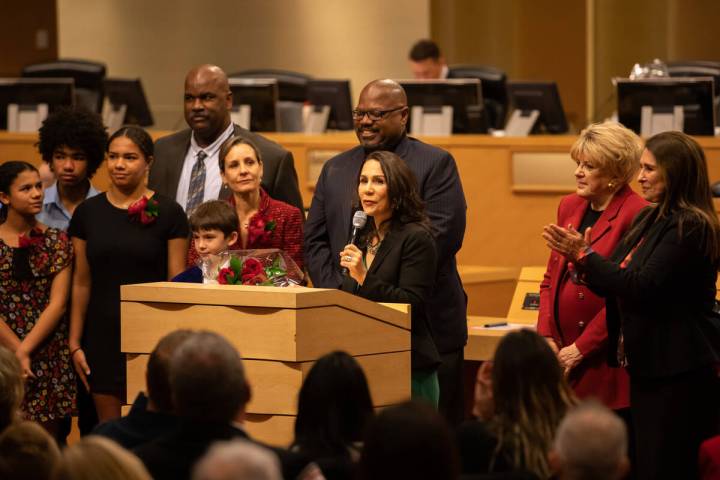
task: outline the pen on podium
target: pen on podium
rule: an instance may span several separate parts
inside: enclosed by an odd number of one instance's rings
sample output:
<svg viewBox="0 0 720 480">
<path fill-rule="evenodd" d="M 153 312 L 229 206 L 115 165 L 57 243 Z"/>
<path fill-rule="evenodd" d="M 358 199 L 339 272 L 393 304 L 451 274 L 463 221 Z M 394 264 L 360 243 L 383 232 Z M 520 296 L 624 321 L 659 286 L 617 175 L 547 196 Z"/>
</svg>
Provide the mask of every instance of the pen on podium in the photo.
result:
<svg viewBox="0 0 720 480">
<path fill-rule="evenodd" d="M 501 327 L 508 326 L 508 322 L 502 321 L 504 322 L 487 323 L 483 325 L 485 329 L 486 328 Z"/>
</svg>

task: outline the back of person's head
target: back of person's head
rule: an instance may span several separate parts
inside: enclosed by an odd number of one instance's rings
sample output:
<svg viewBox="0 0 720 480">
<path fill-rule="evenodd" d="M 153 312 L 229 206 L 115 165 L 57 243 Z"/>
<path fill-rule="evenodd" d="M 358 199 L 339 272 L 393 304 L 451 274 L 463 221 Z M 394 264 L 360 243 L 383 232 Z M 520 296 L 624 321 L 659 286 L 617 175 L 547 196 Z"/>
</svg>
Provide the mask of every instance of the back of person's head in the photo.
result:
<svg viewBox="0 0 720 480">
<path fill-rule="evenodd" d="M 53 469 L 60 457 L 60 452 L 54 439 L 39 424 L 24 421 L 12 424 L 0 434 L 0 479 L 9 480 L 48 479 Z"/>
<path fill-rule="evenodd" d="M 295 436 L 294 445 L 311 456 L 336 455 L 345 453 L 351 444 L 361 441 L 367 424 L 373 415 L 373 407 L 366 377 L 362 369 L 355 359 L 344 352 L 337 351 L 325 355 L 316 361 L 304 381 L 298 396 L 298 410 L 295 426 Z"/>
<path fill-rule="evenodd" d="M 163 337 L 160 340 L 149 356 L 146 373 L 146 382 L 148 398 L 152 406 L 156 411 L 168 413 L 173 411 L 172 396 L 169 380 L 170 370 L 170 360 L 174 352 L 179 346 L 184 341 L 193 333 L 189 330 L 177 330 Z"/>
<path fill-rule="evenodd" d="M 699 227 L 702 233 L 700 237 L 701 247 L 714 261 L 720 258 L 720 224 L 713 203 L 706 158 L 703 150 L 693 138 L 681 132 L 669 131 L 651 136 L 646 142 L 645 147 L 655 158 L 659 172 L 665 184 L 665 191 L 658 205 L 658 210 L 660 217 L 675 211 L 680 214 L 679 229 L 681 235 L 684 230 L 685 224 L 689 223 L 688 230 Z"/>
<path fill-rule="evenodd" d="M 276 455 L 268 449 L 244 440 L 237 439 L 228 441 L 216 442 L 208 451 L 202 459 L 198 461 L 193 470 L 192 480 L 281 480 L 282 476 L 280 464 Z"/>
<path fill-rule="evenodd" d="M 78 442 L 66 447 L 62 452 L 61 457 L 52 475 L 52 480 L 152 480 L 142 462 L 134 455 L 111 440 L 101 437 L 92 435 L 83 438 Z"/>
<path fill-rule="evenodd" d="M 556 473 L 561 480 L 611 480 L 624 478 L 629 468 L 627 453 L 628 440 L 626 427 L 622 420 L 605 406 L 593 401 L 587 401 L 570 410 L 558 428 L 550 458 L 555 467 Z"/>
<path fill-rule="evenodd" d="M 7 348 L 0 346 L 0 433 L 13 422 L 18 419 L 19 410 L 23 397 L 24 389 L 21 366 L 16 356 Z"/>
<path fill-rule="evenodd" d="M 431 59 L 436 61 L 439 60 L 442 55 L 438 45 L 433 41 L 429 39 L 422 39 L 413 44 L 408 55 L 409 60 L 416 62 L 419 62 L 424 60 Z"/>
<path fill-rule="evenodd" d="M 492 387 L 495 413 L 490 426 L 497 437 L 501 451 L 510 452 L 514 457 L 507 459 L 515 468 L 528 470 L 544 478 L 549 472 L 547 456 L 558 425 L 568 409 L 574 402 L 574 396 L 566 382 L 561 368 L 556 357 L 546 340 L 533 331 L 525 329 L 508 333 L 499 343 L 494 356 L 492 374 Z"/>
<path fill-rule="evenodd" d="M 202 230 L 220 230 L 227 238 L 234 232 L 239 231 L 239 222 L 237 214 L 233 207 L 225 201 L 217 200 L 212 200 L 201 203 L 192 213 L 189 218 L 190 229 L 194 232 L 198 232 Z"/>
<path fill-rule="evenodd" d="M 417 480 L 444 480 L 457 478 L 459 474 L 459 463 L 457 451 L 450 429 L 442 417 L 434 409 L 424 404 L 411 402 L 387 408 L 375 417 L 368 430 L 359 465 L 359 479 L 364 480 L 379 480 L 405 478 Z"/>
<path fill-rule="evenodd" d="M 68 147 L 80 151 L 85 155 L 87 162 L 87 172 L 88 178 L 92 177 L 98 168 L 103 162 L 108 141 L 108 134 L 100 116 L 95 113 L 80 107 L 72 108 L 64 107 L 58 109 L 46 118 L 39 130 L 39 137 L 38 148 L 44 161 L 50 164 L 57 149 L 61 147 Z"/>
<path fill-rule="evenodd" d="M 170 361 L 170 382 L 176 414 L 189 419 L 206 422 L 229 423 L 238 415 L 250 399 L 250 388 L 247 382 L 241 358 L 236 349 L 223 337 L 217 333 L 206 331 L 199 331 L 191 334 L 175 351 Z"/>
</svg>

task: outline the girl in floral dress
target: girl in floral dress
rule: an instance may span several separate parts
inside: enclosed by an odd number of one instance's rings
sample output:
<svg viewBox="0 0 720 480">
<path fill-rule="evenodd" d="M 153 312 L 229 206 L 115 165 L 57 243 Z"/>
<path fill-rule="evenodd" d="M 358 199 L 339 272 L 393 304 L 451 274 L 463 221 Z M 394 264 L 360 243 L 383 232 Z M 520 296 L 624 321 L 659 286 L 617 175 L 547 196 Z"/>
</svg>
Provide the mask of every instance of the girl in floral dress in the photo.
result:
<svg viewBox="0 0 720 480">
<path fill-rule="evenodd" d="M 25 162 L 11 161 L 0 165 L 0 200 L 3 206 L 0 216 L 0 331 L 0 343 L 14 352 L 20 362 L 25 383 L 25 395 L 21 408 L 26 418 L 40 423 L 53 435 L 57 434 L 59 420 L 72 412 L 75 398 L 75 380 L 68 347 L 68 327 L 65 314 L 71 279 L 72 247 L 67 235 L 60 230 L 47 227 L 35 220 L 35 215 L 41 211 L 43 203 L 43 188 L 37 168 Z"/>
</svg>

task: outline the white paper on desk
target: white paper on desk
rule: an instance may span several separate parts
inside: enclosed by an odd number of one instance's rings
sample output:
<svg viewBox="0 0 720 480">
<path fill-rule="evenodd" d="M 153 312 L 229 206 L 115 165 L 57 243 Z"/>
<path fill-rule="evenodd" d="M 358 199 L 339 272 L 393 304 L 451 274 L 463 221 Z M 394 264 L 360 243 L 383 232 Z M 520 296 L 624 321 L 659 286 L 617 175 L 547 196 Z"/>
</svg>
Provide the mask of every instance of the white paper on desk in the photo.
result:
<svg viewBox="0 0 720 480">
<path fill-rule="evenodd" d="M 528 329 L 535 330 L 535 326 L 533 325 L 521 323 L 508 323 L 507 325 L 490 327 L 480 326 L 473 326 L 470 328 L 477 330 L 516 330 L 525 328 Z"/>
</svg>

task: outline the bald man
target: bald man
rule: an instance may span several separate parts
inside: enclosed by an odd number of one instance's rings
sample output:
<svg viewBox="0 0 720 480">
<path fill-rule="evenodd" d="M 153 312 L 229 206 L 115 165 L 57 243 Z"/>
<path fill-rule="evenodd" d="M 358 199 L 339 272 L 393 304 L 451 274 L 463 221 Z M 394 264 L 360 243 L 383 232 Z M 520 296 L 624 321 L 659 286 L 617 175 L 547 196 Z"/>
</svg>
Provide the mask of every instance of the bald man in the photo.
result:
<svg viewBox="0 0 720 480">
<path fill-rule="evenodd" d="M 192 208 L 198 205 L 188 205 L 188 194 L 192 177 L 204 175 L 204 192 L 203 201 L 229 197 L 231 192 L 221 181 L 218 158 L 219 151 L 223 142 L 233 135 L 250 140 L 259 148 L 263 163 L 263 172 L 262 186 L 272 198 L 286 202 L 304 211 L 292 154 L 277 144 L 257 134 L 250 132 L 231 122 L 232 95 L 225 72 L 216 65 L 201 65 L 190 70 L 185 79 L 184 94 L 184 116 L 189 128 L 158 140 L 155 146 L 155 157 L 149 176 L 149 188 L 175 199 L 188 213 L 188 207 Z"/>
<path fill-rule="evenodd" d="M 438 262 L 435 286 L 426 306 L 436 345 L 442 357 L 442 364 L 438 372 L 440 387 L 440 409 L 453 424 L 461 421 L 464 412 L 462 386 L 463 349 L 467 339 L 466 298 L 456 267 L 455 255 L 462 245 L 466 221 L 466 202 L 454 159 L 448 152 L 407 136 L 406 127 L 409 112 L 405 93 L 401 86 L 392 80 L 376 80 L 364 87 L 353 115 L 355 129 L 360 145 L 331 159 L 324 165 L 316 187 L 305 229 L 305 254 L 309 273 L 315 287 L 338 288 L 343 280 L 338 254 L 349 241 L 360 169 L 366 154 L 378 150 L 389 150 L 404 159 L 417 178 L 421 196 L 426 205 L 426 211 L 436 231 Z"/>
<path fill-rule="evenodd" d="M 569 411 L 559 425 L 552 448 L 549 454 L 549 460 L 558 480 L 617 480 L 625 478 L 630 468 L 630 463 L 627 456 L 628 438 L 626 426 L 621 419 L 606 407 L 596 401 L 587 401 Z"/>
</svg>

